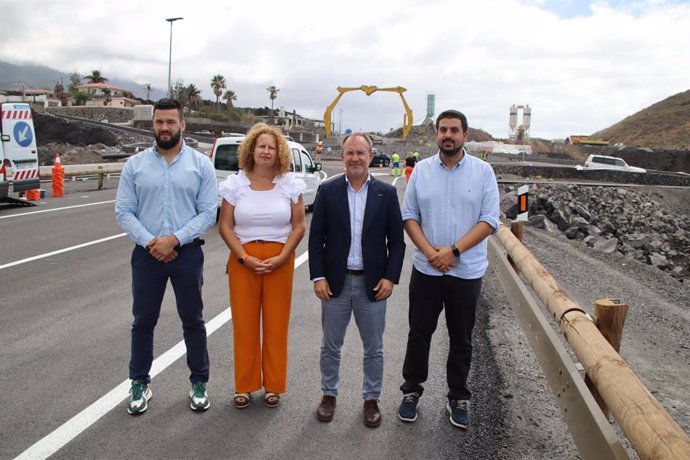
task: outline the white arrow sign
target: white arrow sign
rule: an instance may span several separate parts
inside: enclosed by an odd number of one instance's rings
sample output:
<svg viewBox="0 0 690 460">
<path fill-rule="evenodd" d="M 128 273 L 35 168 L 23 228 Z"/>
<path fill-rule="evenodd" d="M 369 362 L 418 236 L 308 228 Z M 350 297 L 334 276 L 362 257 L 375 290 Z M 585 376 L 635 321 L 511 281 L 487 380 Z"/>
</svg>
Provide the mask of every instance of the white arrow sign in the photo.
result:
<svg viewBox="0 0 690 460">
<path fill-rule="evenodd" d="M 25 141 L 28 137 L 29 127 L 30 126 L 26 125 L 23 131 L 19 131 L 18 140 L 19 143 L 21 143 Z"/>
</svg>

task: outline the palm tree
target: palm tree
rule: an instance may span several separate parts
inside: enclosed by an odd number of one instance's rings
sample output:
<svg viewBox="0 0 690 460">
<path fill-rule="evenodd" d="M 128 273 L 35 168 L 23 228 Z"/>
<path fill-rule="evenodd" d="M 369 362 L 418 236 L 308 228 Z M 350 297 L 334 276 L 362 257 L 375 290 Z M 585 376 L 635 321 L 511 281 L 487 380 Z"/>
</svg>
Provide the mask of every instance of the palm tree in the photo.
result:
<svg viewBox="0 0 690 460">
<path fill-rule="evenodd" d="M 229 110 L 234 107 L 233 106 L 233 101 L 237 101 L 237 96 L 233 90 L 227 90 L 223 96 L 223 99 L 225 99 L 227 103 L 228 109 Z"/>
<path fill-rule="evenodd" d="M 92 70 L 90 74 L 83 78 L 87 80 L 91 83 L 106 83 L 110 80 L 109 79 L 104 77 L 101 72 L 100 70 Z"/>
<path fill-rule="evenodd" d="M 193 84 L 189 84 L 185 89 L 185 93 L 188 105 L 191 110 L 197 110 L 200 108 L 202 101 L 201 95 L 201 91 Z"/>
<path fill-rule="evenodd" d="M 278 94 L 279 90 L 275 85 L 272 85 L 265 89 L 269 92 L 269 96 L 271 100 L 270 124 L 273 124 L 274 120 L 274 115 L 273 111 L 274 101 L 277 97 L 277 92 Z"/>
<path fill-rule="evenodd" d="M 152 86 L 151 83 L 145 83 L 144 86 L 144 90 L 146 94 L 146 99 L 147 101 L 150 100 L 150 94 L 152 90 Z"/>
<path fill-rule="evenodd" d="M 219 103 L 220 97 L 223 93 L 223 91 L 226 87 L 226 82 L 224 76 L 219 74 L 212 77 L 211 86 L 213 91 L 216 96 L 216 101 L 217 109 L 219 112 Z"/>
</svg>

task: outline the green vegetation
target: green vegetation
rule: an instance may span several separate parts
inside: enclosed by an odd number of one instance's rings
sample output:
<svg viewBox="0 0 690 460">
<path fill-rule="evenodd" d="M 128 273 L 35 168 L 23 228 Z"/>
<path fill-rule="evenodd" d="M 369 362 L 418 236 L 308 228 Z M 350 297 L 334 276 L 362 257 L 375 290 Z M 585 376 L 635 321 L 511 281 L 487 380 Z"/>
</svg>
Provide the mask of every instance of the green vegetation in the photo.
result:
<svg viewBox="0 0 690 460">
<path fill-rule="evenodd" d="M 223 91 L 226 87 L 226 82 L 224 76 L 219 74 L 212 77 L 211 83 L 211 87 L 216 97 L 216 103 L 217 111 L 221 110 L 220 109 L 220 97 L 223 93 Z"/>
<path fill-rule="evenodd" d="M 92 70 L 90 74 L 84 77 L 84 79 L 89 81 L 89 83 L 108 83 L 109 79 L 104 77 L 101 72 L 100 70 Z"/>
</svg>

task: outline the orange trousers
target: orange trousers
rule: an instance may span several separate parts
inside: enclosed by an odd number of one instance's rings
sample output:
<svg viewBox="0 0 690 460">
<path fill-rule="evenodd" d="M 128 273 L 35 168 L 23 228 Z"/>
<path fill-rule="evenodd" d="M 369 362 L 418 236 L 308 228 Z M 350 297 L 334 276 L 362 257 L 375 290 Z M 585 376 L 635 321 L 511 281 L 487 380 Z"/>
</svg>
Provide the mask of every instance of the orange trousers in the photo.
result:
<svg viewBox="0 0 690 460">
<path fill-rule="evenodd" d="M 288 334 L 294 271 L 294 252 L 284 264 L 269 274 L 258 275 L 251 269 L 239 263 L 237 255 L 231 253 L 227 263 L 230 303 L 233 327 L 235 386 L 235 393 L 249 393 L 257 391 L 263 387 L 265 391 L 280 394 L 286 392 L 288 341 Z M 278 255 L 283 247 L 283 243 L 271 242 L 251 242 L 243 245 L 249 255 L 263 259 Z"/>
</svg>

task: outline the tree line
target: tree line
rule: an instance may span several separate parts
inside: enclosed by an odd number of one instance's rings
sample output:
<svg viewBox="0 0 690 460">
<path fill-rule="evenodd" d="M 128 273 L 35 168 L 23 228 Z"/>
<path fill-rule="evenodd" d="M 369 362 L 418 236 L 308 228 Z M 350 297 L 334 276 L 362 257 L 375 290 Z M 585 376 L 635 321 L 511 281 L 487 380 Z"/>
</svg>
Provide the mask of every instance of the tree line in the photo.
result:
<svg viewBox="0 0 690 460">
<path fill-rule="evenodd" d="M 85 81 L 89 83 L 108 83 L 109 79 L 99 70 L 95 69 L 88 74 L 83 76 L 77 72 L 70 73 L 68 86 L 66 91 L 62 79 L 58 80 L 55 85 L 54 92 L 57 98 L 61 100 L 62 105 L 67 105 L 67 100 L 71 97 L 75 105 L 85 105 L 87 101 L 92 100 L 94 96 L 78 88 Z M 178 79 L 175 84 L 170 90 L 171 97 L 176 98 L 187 111 L 205 111 L 205 102 L 201 95 L 201 89 L 192 83 L 185 85 L 184 80 Z M 221 100 L 225 101 L 227 112 L 235 112 L 235 102 L 238 98 L 236 92 L 228 87 L 227 81 L 223 75 L 218 74 L 213 76 L 210 82 L 210 86 L 215 97 L 215 113 L 221 113 Z M 274 84 L 266 88 L 271 102 L 270 122 L 273 123 L 274 102 L 280 90 Z M 142 88 L 147 99 L 143 102 L 153 103 L 150 98 L 153 88 L 151 83 L 145 83 Z M 103 88 L 107 104 L 111 95 L 111 89 Z M 133 94 L 129 91 L 122 91 L 125 97 L 134 98 Z M 234 118 L 240 119 L 242 114 L 237 114 Z"/>
</svg>

